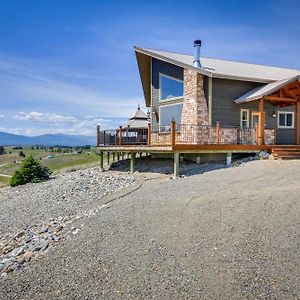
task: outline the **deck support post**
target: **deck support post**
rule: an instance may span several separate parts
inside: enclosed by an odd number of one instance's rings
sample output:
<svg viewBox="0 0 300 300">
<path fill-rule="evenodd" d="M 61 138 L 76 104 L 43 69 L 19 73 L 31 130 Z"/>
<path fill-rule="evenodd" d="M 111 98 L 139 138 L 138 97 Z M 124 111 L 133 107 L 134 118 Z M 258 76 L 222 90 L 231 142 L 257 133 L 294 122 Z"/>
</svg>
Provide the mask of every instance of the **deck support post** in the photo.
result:
<svg viewBox="0 0 300 300">
<path fill-rule="evenodd" d="M 97 140 L 96 142 L 97 148 L 100 144 L 100 125 L 97 125 L 97 130 L 96 128 L 97 136 Z"/>
<path fill-rule="evenodd" d="M 120 154 L 121 153 L 117 152 L 117 161 L 121 160 L 120 159 Z"/>
<path fill-rule="evenodd" d="M 102 151 L 100 153 L 100 171 L 103 172 L 104 170 L 104 160 L 103 159 L 104 155 Z"/>
<path fill-rule="evenodd" d="M 179 168 L 180 158 L 180 154 L 178 152 L 174 152 L 174 177 L 180 176 L 179 175 Z"/>
<path fill-rule="evenodd" d="M 228 152 L 226 158 L 226 165 L 227 167 L 231 167 L 232 163 L 232 153 L 230 152 Z"/>
<path fill-rule="evenodd" d="M 130 174 L 133 174 L 135 170 L 135 153 L 133 152 L 131 152 L 130 168 Z"/>
<path fill-rule="evenodd" d="M 114 164 L 115 160 L 115 152 L 113 152 L 112 155 L 112 161 Z"/>
<path fill-rule="evenodd" d="M 296 124 L 295 133 L 295 141 L 296 145 L 299 145 L 300 143 L 300 139 L 299 135 L 300 131 L 300 100 L 297 100 L 296 107 L 296 122 L 295 126 Z"/>
<path fill-rule="evenodd" d="M 109 167 L 110 163 L 110 152 L 107 152 L 107 164 Z"/>
<path fill-rule="evenodd" d="M 265 125 L 265 121 L 264 104 L 264 99 L 262 98 L 263 99 L 259 99 L 259 123 L 258 130 L 259 128 L 258 138 L 258 145 L 264 145 L 265 141 L 264 142 Z"/>
<path fill-rule="evenodd" d="M 124 152 L 123 151 L 121 156 L 123 161 L 124 159 Z"/>
</svg>

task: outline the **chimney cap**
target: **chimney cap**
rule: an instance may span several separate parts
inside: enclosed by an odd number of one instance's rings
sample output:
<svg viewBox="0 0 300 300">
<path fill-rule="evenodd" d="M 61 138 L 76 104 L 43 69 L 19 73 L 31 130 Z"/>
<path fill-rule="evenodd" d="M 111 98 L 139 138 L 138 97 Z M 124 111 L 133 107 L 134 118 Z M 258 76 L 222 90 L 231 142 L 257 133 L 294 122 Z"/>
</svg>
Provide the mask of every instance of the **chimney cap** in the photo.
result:
<svg viewBox="0 0 300 300">
<path fill-rule="evenodd" d="M 194 42 L 194 46 L 201 46 L 201 40 L 195 40 Z"/>
</svg>

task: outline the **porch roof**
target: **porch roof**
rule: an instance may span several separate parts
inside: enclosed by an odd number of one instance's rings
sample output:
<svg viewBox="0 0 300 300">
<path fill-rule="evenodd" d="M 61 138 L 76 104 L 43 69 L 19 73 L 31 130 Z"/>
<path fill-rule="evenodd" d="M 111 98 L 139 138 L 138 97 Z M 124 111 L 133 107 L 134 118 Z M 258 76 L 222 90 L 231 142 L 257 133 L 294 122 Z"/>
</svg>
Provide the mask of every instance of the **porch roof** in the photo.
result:
<svg viewBox="0 0 300 300">
<path fill-rule="evenodd" d="M 268 96 L 278 91 L 283 88 L 287 87 L 290 84 L 295 82 L 300 81 L 300 75 L 298 75 L 285 79 L 276 81 L 265 85 L 261 87 L 258 87 L 254 89 L 243 95 L 234 101 L 237 104 L 245 103 L 260 99 L 266 96 Z"/>
</svg>

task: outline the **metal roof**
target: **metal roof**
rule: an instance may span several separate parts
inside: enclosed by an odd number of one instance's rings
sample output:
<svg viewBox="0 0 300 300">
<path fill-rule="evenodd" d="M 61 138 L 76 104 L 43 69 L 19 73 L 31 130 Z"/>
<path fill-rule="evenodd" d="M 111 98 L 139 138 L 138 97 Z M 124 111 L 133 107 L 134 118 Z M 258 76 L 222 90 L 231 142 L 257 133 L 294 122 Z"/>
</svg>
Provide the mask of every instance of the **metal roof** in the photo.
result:
<svg viewBox="0 0 300 300">
<path fill-rule="evenodd" d="M 148 124 L 148 118 L 147 114 L 142 111 L 138 105 L 138 109 L 137 110 L 122 127 L 125 128 L 129 128 L 127 127 L 134 128 L 147 128 Z"/>
<path fill-rule="evenodd" d="M 293 77 L 300 74 L 300 70 L 285 68 L 262 65 L 234 61 L 221 59 L 202 57 L 200 59 L 202 68 L 197 68 L 193 66 L 193 56 L 191 55 L 182 54 L 171 52 L 150 49 L 135 47 L 135 51 L 139 52 L 164 61 L 183 67 L 185 67 L 196 70 L 205 75 L 218 78 L 226 78 L 230 79 L 251 81 L 267 83 Z"/>
<path fill-rule="evenodd" d="M 128 119 L 132 120 L 133 119 L 143 119 L 147 120 L 148 118 L 147 114 L 143 112 L 140 108 L 139 106 L 137 110 L 133 115 L 130 115 L 132 116 Z"/>
<path fill-rule="evenodd" d="M 300 75 L 299 75 L 289 78 L 273 82 L 266 85 L 262 87 L 258 87 L 254 89 L 243 95 L 234 101 L 234 102 L 238 104 L 260 99 L 264 96 L 270 95 L 271 94 L 277 91 L 288 84 L 296 81 L 300 79 Z"/>
</svg>

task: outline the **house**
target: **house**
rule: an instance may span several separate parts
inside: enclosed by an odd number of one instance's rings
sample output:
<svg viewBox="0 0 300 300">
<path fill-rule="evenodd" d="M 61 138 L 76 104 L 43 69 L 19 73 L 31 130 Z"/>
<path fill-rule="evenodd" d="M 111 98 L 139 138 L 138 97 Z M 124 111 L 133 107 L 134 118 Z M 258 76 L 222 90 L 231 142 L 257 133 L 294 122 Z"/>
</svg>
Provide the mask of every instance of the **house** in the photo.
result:
<svg viewBox="0 0 300 300">
<path fill-rule="evenodd" d="M 266 150 L 278 155 L 283 154 L 290 156 L 300 155 L 300 139 L 299 135 L 300 121 L 300 70 L 245 63 L 220 59 L 200 57 L 201 41 L 197 39 L 194 43 L 194 55 L 190 55 L 138 47 L 134 47 L 146 105 L 151 111 L 151 123 L 148 127 L 148 153 L 165 152 L 174 154 L 174 158 L 184 153 L 197 156 L 212 153 L 225 154 L 230 158 L 232 153 L 255 152 L 262 150 Z M 132 154 L 143 149 L 131 148 Z M 129 150 L 124 145 L 122 149 Z"/>
</svg>

